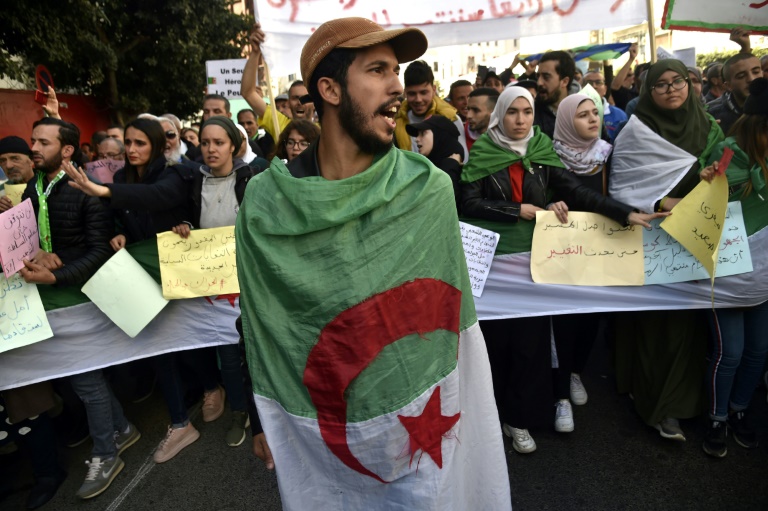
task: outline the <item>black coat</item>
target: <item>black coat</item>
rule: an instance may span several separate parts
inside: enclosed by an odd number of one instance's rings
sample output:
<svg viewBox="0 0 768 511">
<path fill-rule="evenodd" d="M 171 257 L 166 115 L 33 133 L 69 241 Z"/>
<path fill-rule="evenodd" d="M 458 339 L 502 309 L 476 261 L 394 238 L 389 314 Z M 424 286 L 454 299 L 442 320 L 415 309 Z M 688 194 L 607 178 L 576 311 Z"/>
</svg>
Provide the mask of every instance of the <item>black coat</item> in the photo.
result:
<svg viewBox="0 0 768 511">
<path fill-rule="evenodd" d="M 165 158 L 159 158 L 149 165 L 144 175 L 139 183 L 127 183 L 126 169 L 121 169 L 115 174 L 113 183 L 105 185 L 111 189 L 112 197 L 105 201 L 110 207 L 116 210 L 121 232 L 126 236 L 128 243 L 136 242 L 155 237 L 156 233 L 165 232 L 182 223 L 190 221 L 192 214 L 190 195 L 195 172 L 191 162 L 167 166 Z"/>
<path fill-rule="evenodd" d="M 533 163 L 530 171 L 525 171 L 522 188 L 523 202 L 545 209 L 555 196 L 567 203 L 569 210 L 595 212 L 608 217 L 623 225 L 627 225 L 627 217 L 634 209 L 599 193 L 592 189 L 582 180 L 563 168 L 546 166 Z M 508 170 L 504 168 L 488 176 L 470 183 L 462 183 L 462 215 L 469 217 L 505 222 L 518 222 L 522 203 L 511 201 L 511 185 Z"/>
<path fill-rule="evenodd" d="M 86 282 L 114 253 L 108 243 L 114 235 L 114 224 L 112 214 L 99 198 L 91 197 L 68 185 L 69 178 L 65 176 L 53 187 L 47 200 L 51 233 L 52 250 L 64 263 L 63 267 L 53 271 L 57 285 L 80 285 Z M 36 187 L 36 177 L 27 183 L 22 199 L 30 198 L 36 215 L 39 215 L 39 202 Z M 48 181 L 47 176 L 43 181 L 43 189 L 47 189 Z"/>
</svg>

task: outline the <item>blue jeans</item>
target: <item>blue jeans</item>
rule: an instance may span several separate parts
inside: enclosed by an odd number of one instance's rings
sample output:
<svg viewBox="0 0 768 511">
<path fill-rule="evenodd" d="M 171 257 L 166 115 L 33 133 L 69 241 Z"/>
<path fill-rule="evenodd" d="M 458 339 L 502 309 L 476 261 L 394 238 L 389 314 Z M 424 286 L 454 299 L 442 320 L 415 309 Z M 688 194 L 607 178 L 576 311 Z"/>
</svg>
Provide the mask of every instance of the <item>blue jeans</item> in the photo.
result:
<svg viewBox="0 0 768 511">
<path fill-rule="evenodd" d="M 759 379 L 763 372 L 768 352 L 768 301 L 754 307 L 733 309 L 717 309 L 712 317 L 713 335 L 708 372 L 709 415 L 712 420 L 726 420 L 729 408 L 734 411 L 742 411 L 748 407 Z"/>
<path fill-rule="evenodd" d="M 71 376 L 70 381 L 74 390 L 83 402 L 86 410 L 90 435 L 93 441 L 92 457 L 108 458 L 113 457 L 117 454 L 115 442 L 115 431 L 124 431 L 128 426 L 128 422 L 124 415 L 122 408 L 109 387 L 101 369 Z"/>
<path fill-rule="evenodd" d="M 229 402 L 232 411 L 239 411 L 243 412 L 247 411 L 247 404 L 245 396 L 240 348 L 239 344 L 218 345 L 217 350 L 220 362 L 221 370 L 221 375 Z"/>
</svg>

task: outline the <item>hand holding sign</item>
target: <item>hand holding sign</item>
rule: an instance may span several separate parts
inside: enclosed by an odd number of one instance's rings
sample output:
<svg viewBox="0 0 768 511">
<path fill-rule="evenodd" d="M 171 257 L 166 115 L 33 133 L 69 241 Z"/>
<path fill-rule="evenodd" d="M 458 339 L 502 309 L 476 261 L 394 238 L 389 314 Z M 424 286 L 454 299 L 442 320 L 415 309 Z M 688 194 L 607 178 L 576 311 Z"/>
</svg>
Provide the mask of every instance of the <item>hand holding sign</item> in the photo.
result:
<svg viewBox="0 0 768 511">
<path fill-rule="evenodd" d="M 722 159 L 701 173 L 706 173 L 701 183 L 675 206 L 673 215 L 661 223 L 661 227 L 672 236 L 693 255 L 706 269 L 711 278 L 714 278 L 720 241 L 722 235 L 728 199 L 728 184 L 725 172 L 733 155 L 733 150 L 725 148 Z"/>
<path fill-rule="evenodd" d="M 27 200 L 5 212 L 0 214 L 0 258 L 5 276 L 9 278 L 25 266 L 23 260 L 33 258 L 40 249 L 38 227 L 31 200 Z"/>
</svg>

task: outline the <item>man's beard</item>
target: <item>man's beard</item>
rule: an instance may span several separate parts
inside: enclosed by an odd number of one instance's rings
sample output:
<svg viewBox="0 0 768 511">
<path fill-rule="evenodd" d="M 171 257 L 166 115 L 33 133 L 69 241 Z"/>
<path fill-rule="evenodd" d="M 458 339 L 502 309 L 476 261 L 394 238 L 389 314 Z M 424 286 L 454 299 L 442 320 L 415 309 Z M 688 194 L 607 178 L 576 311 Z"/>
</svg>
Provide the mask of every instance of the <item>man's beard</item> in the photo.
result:
<svg viewBox="0 0 768 511">
<path fill-rule="evenodd" d="M 47 174 L 58 171 L 62 168 L 63 159 L 60 153 L 58 153 L 50 159 L 44 159 L 41 164 L 35 163 L 35 169 L 43 172 Z"/>
<path fill-rule="evenodd" d="M 551 93 L 545 90 L 543 92 L 547 95 L 546 99 L 542 98 L 543 103 L 546 105 L 552 105 L 558 102 L 560 98 L 560 89 L 558 88 Z M 540 98 L 543 90 L 539 90 L 539 96 Z"/>
<path fill-rule="evenodd" d="M 342 128 L 346 131 L 356 144 L 361 151 L 366 154 L 376 154 L 388 151 L 393 145 L 394 137 L 387 141 L 381 140 L 376 134 L 370 125 L 371 120 L 362 110 L 359 104 L 354 101 L 348 93 L 346 87 L 342 87 L 341 103 L 339 109 L 339 120 Z M 376 112 L 383 111 L 389 103 L 381 106 Z M 394 99 L 391 103 L 395 103 Z"/>
<path fill-rule="evenodd" d="M 170 150 L 165 153 L 166 160 L 171 163 L 179 163 L 181 159 L 181 144 L 174 149 Z"/>
</svg>

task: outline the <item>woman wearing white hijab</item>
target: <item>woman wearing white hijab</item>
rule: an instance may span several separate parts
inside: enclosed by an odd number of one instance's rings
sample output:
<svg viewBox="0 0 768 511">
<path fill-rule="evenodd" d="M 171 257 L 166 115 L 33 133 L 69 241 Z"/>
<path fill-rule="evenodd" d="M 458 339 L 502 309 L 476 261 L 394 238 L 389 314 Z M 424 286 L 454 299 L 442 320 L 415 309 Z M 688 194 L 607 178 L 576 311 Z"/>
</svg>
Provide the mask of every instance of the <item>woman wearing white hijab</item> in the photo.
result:
<svg viewBox="0 0 768 511">
<path fill-rule="evenodd" d="M 465 216 L 510 225 L 504 231 L 519 244 L 527 238 L 527 250 L 530 250 L 530 238 L 537 211 L 547 208 L 555 212 L 561 221 L 566 222 L 569 205 L 578 210 L 599 212 L 621 223 L 646 225 L 653 215 L 640 215 L 631 208 L 591 190 L 564 168 L 549 139 L 533 122 L 534 115 L 533 98 L 525 88 L 511 86 L 500 95 L 490 121 L 488 131 L 474 143 L 467 163 L 462 170 L 462 211 Z M 530 453 L 537 447 L 529 432 L 529 428 L 551 423 L 552 413 L 550 322 L 548 316 L 480 321 L 489 354 L 495 396 L 504 433 L 513 439 L 513 448 L 520 453 Z M 550 191 L 557 193 L 565 200 L 548 205 Z"/>
</svg>

